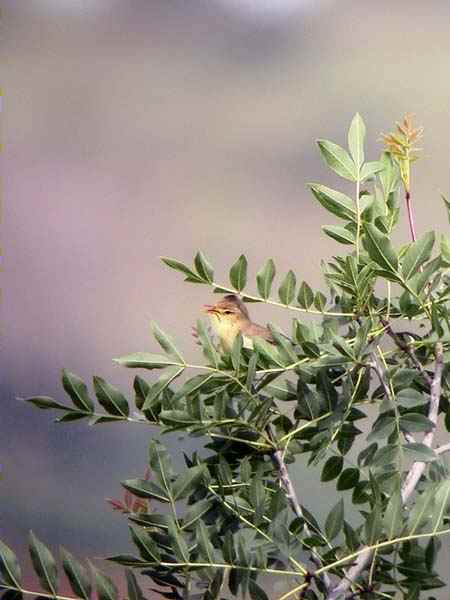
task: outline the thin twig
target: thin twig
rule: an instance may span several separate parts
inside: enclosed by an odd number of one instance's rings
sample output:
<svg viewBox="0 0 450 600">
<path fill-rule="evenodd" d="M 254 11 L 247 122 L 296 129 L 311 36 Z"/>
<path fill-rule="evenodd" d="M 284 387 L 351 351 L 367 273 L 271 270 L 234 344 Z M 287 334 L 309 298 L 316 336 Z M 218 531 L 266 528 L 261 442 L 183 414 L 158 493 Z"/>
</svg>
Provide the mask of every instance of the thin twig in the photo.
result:
<svg viewBox="0 0 450 600">
<path fill-rule="evenodd" d="M 397 429 L 398 427 L 398 422 L 399 418 L 398 411 L 392 391 L 386 380 L 385 372 L 383 372 L 374 356 L 372 360 L 368 362 L 368 365 L 376 372 L 385 395 L 388 399 L 394 410 L 397 420 Z M 417 442 L 412 434 L 408 432 L 404 432 L 404 436 L 406 441 L 409 443 Z"/>
<path fill-rule="evenodd" d="M 402 336 L 395 332 L 388 321 L 382 317 L 379 318 L 381 322 L 385 328 L 386 333 L 390 336 L 398 347 L 400 349 L 405 352 L 420 372 L 430 387 L 432 383 L 432 379 L 422 364 L 418 359 L 412 347 L 408 343 L 403 340 Z"/>
<path fill-rule="evenodd" d="M 17 593 L 17 594 L 32 595 L 43 598 L 48 598 L 54 600 L 79 600 L 79 597 L 72 597 L 64 596 L 57 594 L 51 594 L 33 590 L 29 590 L 13 586 L 8 585 L 0 582 L 0 590 L 8 590 Z"/>
<path fill-rule="evenodd" d="M 276 467 L 281 481 L 286 492 L 286 496 L 296 516 L 304 521 L 304 530 L 307 537 L 312 535 L 304 516 L 304 514 L 291 479 L 284 459 L 283 452 L 280 448 L 273 452 L 272 457 L 274 463 Z M 318 568 L 322 567 L 322 560 L 319 554 L 313 549 L 311 549 L 311 560 Z M 320 577 L 325 589 L 327 593 L 331 587 L 331 582 L 327 573 L 322 573 Z"/>
<path fill-rule="evenodd" d="M 381 369 L 374 356 L 367 364 L 374 370 L 377 375 L 385 395 L 391 404 L 395 403 L 394 402 L 390 388 L 386 381 L 384 373 Z"/>
<path fill-rule="evenodd" d="M 442 373 L 444 364 L 443 357 L 443 346 L 441 342 L 438 342 L 435 347 L 435 352 L 436 358 L 434 375 L 430 387 L 430 404 L 428 416 L 433 425 L 431 429 L 424 437 L 423 443 L 431 449 L 435 433 L 438 415 L 441 390 Z M 351 586 L 358 578 L 369 563 L 371 559 L 373 550 L 369 547 L 360 549 L 357 559 L 354 564 L 345 574 L 341 582 L 330 591 L 326 597 L 326 600 L 336 600 L 348 591 Z M 426 467 L 426 463 L 417 461 L 412 466 L 407 477 L 401 487 L 402 502 L 405 504 L 412 494 Z"/>
</svg>

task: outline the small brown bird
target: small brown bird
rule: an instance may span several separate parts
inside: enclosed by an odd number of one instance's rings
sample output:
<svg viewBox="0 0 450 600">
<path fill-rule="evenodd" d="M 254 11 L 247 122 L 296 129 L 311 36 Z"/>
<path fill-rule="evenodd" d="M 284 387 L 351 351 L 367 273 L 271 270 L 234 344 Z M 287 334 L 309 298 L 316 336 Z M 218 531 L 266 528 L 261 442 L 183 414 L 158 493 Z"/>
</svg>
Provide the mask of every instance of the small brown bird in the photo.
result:
<svg viewBox="0 0 450 600">
<path fill-rule="evenodd" d="M 271 333 L 267 328 L 252 322 L 249 315 L 247 308 L 241 300 L 234 293 L 226 296 L 214 305 L 206 305 L 202 308 L 209 316 L 213 329 L 218 336 L 223 350 L 227 352 L 231 351 L 236 336 L 241 332 L 245 348 L 253 348 L 252 337 L 260 337 L 274 344 L 274 340 Z"/>
</svg>

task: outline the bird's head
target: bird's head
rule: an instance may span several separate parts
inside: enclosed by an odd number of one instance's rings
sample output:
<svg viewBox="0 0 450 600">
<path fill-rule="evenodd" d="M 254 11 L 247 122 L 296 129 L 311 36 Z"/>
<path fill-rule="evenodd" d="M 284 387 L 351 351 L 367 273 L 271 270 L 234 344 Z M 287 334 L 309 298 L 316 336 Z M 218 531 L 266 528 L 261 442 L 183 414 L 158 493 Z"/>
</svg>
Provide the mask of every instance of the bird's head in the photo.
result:
<svg viewBox="0 0 450 600">
<path fill-rule="evenodd" d="M 249 320 L 249 314 L 243 302 L 234 294 L 231 294 L 226 296 L 213 305 L 204 305 L 203 309 L 209 316 L 212 322 L 227 323 L 231 326 L 237 325 L 241 322 L 245 322 Z"/>
<path fill-rule="evenodd" d="M 230 351 L 233 345 L 234 340 L 250 322 L 249 314 L 243 302 L 235 295 L 228 295 L 213 305 L 205 305 L 202 310 L 207 313 L 210 319 L 213 329 L 220 339 L 221 345 L 224 350 Z"/>
</svg>

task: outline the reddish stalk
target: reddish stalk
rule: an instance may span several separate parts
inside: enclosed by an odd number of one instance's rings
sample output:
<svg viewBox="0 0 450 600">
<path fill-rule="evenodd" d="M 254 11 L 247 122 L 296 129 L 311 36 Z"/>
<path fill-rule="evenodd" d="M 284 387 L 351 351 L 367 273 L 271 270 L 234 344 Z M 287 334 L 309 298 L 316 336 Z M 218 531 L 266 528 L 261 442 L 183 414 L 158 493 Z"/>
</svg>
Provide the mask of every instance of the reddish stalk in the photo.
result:
<svg viewBox="0 0 450 600">
<path fill-rule="evenodd" d="M 410 231 L 413 243 L 414 242 L 415 242 L 417 238 L 415 228 L 413 211 L 412 207 L 411 198 L 409 190 L 406 190 L 405 195 L 406 204 L 408 215 L 408 219 Z"/>
</svg>

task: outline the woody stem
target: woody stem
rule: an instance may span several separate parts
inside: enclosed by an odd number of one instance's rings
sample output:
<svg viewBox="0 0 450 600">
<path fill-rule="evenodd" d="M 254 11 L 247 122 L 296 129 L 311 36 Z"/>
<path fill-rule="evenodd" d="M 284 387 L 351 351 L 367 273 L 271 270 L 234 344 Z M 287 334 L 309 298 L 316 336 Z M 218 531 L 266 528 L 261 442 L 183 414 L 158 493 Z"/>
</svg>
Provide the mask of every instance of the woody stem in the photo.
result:
<svg viewBox="0 0 450 600">
<path fill-rule="evenodd" d="M 409 189 L 406 189 L 405 194 L 406 205 L 408 214 L 408 219 L 411 236 L 413 242 L 415 242 L 417 238 L 416 235 L 412 205 L 410 192 Z"/>
</svg>

